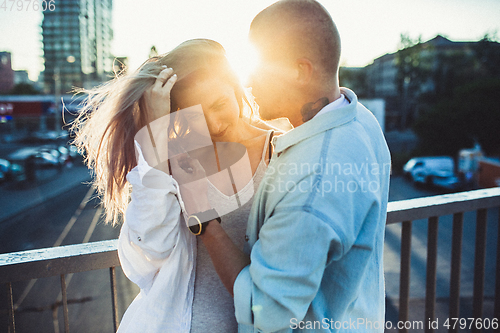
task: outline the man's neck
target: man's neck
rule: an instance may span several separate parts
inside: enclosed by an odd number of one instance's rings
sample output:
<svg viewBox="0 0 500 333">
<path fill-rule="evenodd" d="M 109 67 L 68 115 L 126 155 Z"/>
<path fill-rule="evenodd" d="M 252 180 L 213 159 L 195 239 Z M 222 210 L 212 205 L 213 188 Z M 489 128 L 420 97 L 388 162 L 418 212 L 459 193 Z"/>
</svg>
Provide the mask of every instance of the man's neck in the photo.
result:
<svg viewBox="0 0 500 333">
<path fill-rule="evenodd" d="M 311 119 L 322 109 L 327 105 L 341 97 L 340 88 L 337 86 L 336 88 L 330 91 L 326 91 L 309 96 L 305 99 L 306 101 L 298 111 L 293 119 L 289 118 L 291 124 L 295 127 L 299 126 L 303 124 Z"/>
</svg>

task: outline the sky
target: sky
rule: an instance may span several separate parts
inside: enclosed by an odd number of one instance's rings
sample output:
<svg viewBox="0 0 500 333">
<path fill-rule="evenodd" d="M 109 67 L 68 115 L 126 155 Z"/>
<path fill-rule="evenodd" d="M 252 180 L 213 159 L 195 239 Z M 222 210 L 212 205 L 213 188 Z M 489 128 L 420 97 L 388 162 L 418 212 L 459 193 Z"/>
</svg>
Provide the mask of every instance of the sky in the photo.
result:
<svg viewBox="0 0 500 333">
<path fill-rule="evenodd" d="M 341 66 L 364 67 L 380 56 L 397 51 L 401 33 L 405 33 L 414 38 L 421 36 L 424 41 L 432 38 L 439 34 L 456 41 L 472 41 L 481 39 L 486 33 L 495 34 L 500 40 L 500 0 L 319 0 L 330 13 L 341 35 L 342 45 Z M 244 76 L 252 53 L 247 41 L 248 30 L 253 17 L 275 0 L 113 0 L 113 22 L 114 36 L 112 51 L 115 56 L 128 56 L 129 66 L 133 71 L 147 59 L 151 46 L 155 45 L 160 53 L 165 53 L 187 39 L 198 38 L 208 38 L 218 41 L 226 48 L 228 55 L 234 66 Z M 43 69 L 41 28 L 42 13 L 31 10 L 17 11 L 16 6 L 10 11 L 11 0 L 0 0 L 0 49 L 12 53 L 13 69 L 18 70 L 28 70 L 33 81 Z M 1 6 L 6 1 L 6 8 Z"/>
</svg>

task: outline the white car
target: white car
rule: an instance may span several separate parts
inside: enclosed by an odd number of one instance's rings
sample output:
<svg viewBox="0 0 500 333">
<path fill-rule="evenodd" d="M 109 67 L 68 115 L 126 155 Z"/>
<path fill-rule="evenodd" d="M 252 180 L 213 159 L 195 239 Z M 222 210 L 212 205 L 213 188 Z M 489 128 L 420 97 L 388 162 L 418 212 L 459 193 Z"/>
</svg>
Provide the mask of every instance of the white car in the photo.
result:
<svg viewBox="0 0 500 333">
<path fill-rule="evenodd" d="M 455 189 L 459 187 L 460 183 L 459 179 L 455 176 L 454 167 L 454 161 L 451 157 L 445 156 L 441 156 L 437 157 L 418 157 L 410 159 L 403 168 L 404 175 L 415 183 L 417 183 L 440 187 L 448 189 Z"/>
</svg>

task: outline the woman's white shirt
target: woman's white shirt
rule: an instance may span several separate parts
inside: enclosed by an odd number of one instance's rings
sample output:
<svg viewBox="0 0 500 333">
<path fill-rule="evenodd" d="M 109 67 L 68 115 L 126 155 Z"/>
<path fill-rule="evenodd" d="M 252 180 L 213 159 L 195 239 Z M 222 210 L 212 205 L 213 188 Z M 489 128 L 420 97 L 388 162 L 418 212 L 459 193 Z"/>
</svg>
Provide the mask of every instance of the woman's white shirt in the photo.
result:
<svg viewBox="0 0 500 333">
<path fill-rule="evenodd" d="M 127 208 L 118 243 L 118 253 L 123 271 L 130 280 L 139 286 L 141 290 L 125 313 L 120 324 L 118 333 L 135 332 L 190 332 L 195 273 L 196 247 L 196 238 L 187 229 L 182 212 L 184 207 L 179 191 L 177 182 L 169 175 L 148 165 L 143 156 L 140 145 L 135 142 L 138 153 L 138 165 L 127 174 L 127 180 L 132 186 L 131 200 Z"/>
</svg>

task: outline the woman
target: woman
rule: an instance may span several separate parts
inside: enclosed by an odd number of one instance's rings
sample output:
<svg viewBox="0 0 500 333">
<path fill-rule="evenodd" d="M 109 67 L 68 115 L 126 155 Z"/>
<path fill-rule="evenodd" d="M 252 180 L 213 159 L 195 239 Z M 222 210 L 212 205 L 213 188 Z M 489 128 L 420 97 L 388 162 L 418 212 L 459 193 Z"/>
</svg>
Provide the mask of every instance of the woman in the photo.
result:
<svg viewBox="0 0 500 333">
<path fill-rule="evenodd" d="M 74 124 L 77 134 L 75 143 L 87 153 L 86 161 L 96 174 L 94 184 L 100 193 L 107 215 L 107 220 L 117 225 L 121 214 L 125 216 L 119 239 L 118 252 L 122 267 L 127 277 L 139 286 L 141 291 L 124 315 L 118 332 L 237 332 L 237 324 L 234 317 L 233 300 L 220 281 L 204 246 L 187 228 L 183 200 L 195 200 L 188 196 L 180 197 L 179 180 L 169 176 L 172 164 L 166 161 L 176 153 L 170 147 L 176 139 L 193 137 L 196 132 L 193 118 L 186 117 L 179 119 L 185 110 L 202 110 L 210 142 L 217 153 L 218 142 L 235 142 L 244 146 L 249 160 L 250 176 L 243 185 L 235 187 L 227 186 L 228 182 L 220 181 L 221 172 L 208 175 L 207 191 L 211 206 L 224 213 L 220 223 L 238 247 L 243 248 L 247 220 L 254 191 L 262 178 L 271 155 L 273 128 L 255 119 L 255 106 L 242 88 L 235 74 L 230 67 L 221 45 L 211 40 L 198 39 L 185 42 L 167 54 L 150 59 L 133 74 L 119 77 L 102 87 L 90 92 L 84 110 Z M 201 161 L 206 161 L 207 149 L 195 150 L 187 153 Z M 169 141 L 168 154 L 165 150 L 167 136 Z M 177 146 L 177 153 L 185 153 L 184 149 Z"/>
</svg>

